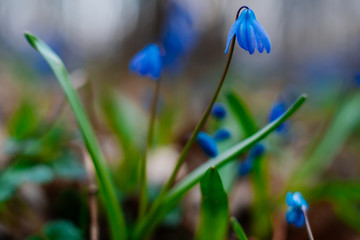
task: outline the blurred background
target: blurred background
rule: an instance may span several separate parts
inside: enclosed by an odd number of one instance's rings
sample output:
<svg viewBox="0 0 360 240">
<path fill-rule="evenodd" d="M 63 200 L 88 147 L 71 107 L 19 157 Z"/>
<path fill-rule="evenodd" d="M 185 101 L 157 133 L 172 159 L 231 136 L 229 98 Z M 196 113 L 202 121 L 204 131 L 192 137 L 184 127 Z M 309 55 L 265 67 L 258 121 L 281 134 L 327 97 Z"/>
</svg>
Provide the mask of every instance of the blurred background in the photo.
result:
<svg viewBox="0 0 360 240">
<path fill-rule="evenodd" d="M 23 34 L 29 31 L 48 43 L 64 61 L 80 93 L 110 164 L 128 170 L 127 174 L 114 174 L 121 197 L 131 217 L 136 201 L 136 163 L 124 164 L 125 158 L 136 158 L 136 146 L 129 152 L 127 143 L 139 146 L 143 143 L 149 107 L 154 85 L 152 81 L 131 74 L 127 69 L 131 57 L 149 43 L 159 43 L 164 57 L 164 70 L 159 108 L 159 116 L 156 142 L 149 166 L 149 176 L 155 189 L 164 182 L 190 132 L 200 118 L 212 95 L 221 76 L 227 57 L 224 52 L 227 36 L 239 7 L 247 4 L 253 11 L 271 39 L 271 53 L 250 55 L 236 44 L 233 58 L 223 92 L 234 91 L 247 103 L 259 126 L 265 125 L 274 102 L 281 100 L 288 105 L 301 93 L 307 93 L 308 99 L 305 107 L 291 120 L 288 134 L 273 136 L 266 142 L 270 195 L 279 194 L 300 162 L 317 157 L 322 160 L 317 171 L 313 171 L 314 179 L 298 186 L 305 191 L 305 197 L 312 201 L 310 216 L 316 239 L 360 239 L 360 178 L 359 147 L 360 121 L 358 99 L 360 79 L 360 2 L 356 0 L 269 0 L 245 1 L 229 0 L 101 0 L 0 0 L 0 184 L 6 191 L 0 194 L 0 239 L 23 239 L 42 231 L 44 223 L 57 219 L 69 219 L 86 234 L 87 222 L 85 170 L 78 153 L 69 143 L 80 139 L 73 116 L 63 97 L 61 89 L 47 64 L 27 43 Z M 232 213 L 238 217 L 251 236 L 266 239 L 306 239 L 305 230 L 289 226 L 284 223 L 284 201 L 277 205 L 278 211 L 271 218 L 271 230 L 266 229 L 257 235 L 253 225 L 251 180 L 243 179 L 232 196 Z M 191 217 L 198 212 L 199 191 L 189 194 L 187 201 L 195 202 L 180 209 L 186 217 L 175 211 L 154 239 L 166 239 L 173 237 L 169 232 L 181 233 L 179 239 L 190 239 L 197 223 Z M 332 196 L 342 196 L 343 192 L 339 191 L 342 181 L 352 182 L 347 192 L 351 197 L 351 204 L 343 199 L 334 203 L 322 186 L 329 182 L 335 181 L 337 188 L 331 188 Z M 6 170 L 25 160 L 31 159 L 31 167 L 43 167 L 31 172 L 16 172 L 17 179 Z M 207 159 L 195 145 L 183 174 Z M 313 157 L 309 157 L 318 147 L 322 150 Z M 226 102 L 225 94 L 220 94 L 219 101 Z M 53 121 L 61 122 L 51 128 Z M 62 164 L 55 164 L 60 157 Z M 78 209 L 72 212 L 65 209 Z M 40 175 L 45 178 L 33 178 Z"/>
</svg>

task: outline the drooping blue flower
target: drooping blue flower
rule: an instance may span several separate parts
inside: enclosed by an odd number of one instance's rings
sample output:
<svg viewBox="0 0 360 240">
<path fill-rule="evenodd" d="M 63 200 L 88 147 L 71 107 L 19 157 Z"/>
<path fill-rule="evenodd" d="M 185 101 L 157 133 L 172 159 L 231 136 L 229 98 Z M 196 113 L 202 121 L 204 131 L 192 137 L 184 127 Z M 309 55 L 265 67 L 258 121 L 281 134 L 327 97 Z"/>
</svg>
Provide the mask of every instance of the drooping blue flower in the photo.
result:
<svg viewBox="0 0 360 240">
<path fill-rule="evenodd" d="M 162 69 L 162 60 L 160 48 L 155 44 L 148 44 L 145 48 L 138 52 L 131 60 L 129 64 L 129 68 L 131 72 L 135 73 L 141 76 L 148 77 L 155 80 L 159 79 Z"/>
<path fill-rule="evenodd" d="M 265 147 L 263 144 L 259 143 L 258 143 L 253 147 L 251 148 L 247 157 L 241 164 L 239 167 L 238 172 L 239 176 L 244 176 L 251 172 L 253 169 L 254 165 L 254 161 L 255 161 L 265 153 Z"/>
<path fill-rule="evenodd" d="M 309 207 L 307 201 L 305 200 L 300 192 L 296 192 L 294 193 L 288 192 L 286 196 L 286 203 L 289 207 L 286 214 L 286 219 L 289 224 L 293 224 L 297 227 L 301 227 L 304 225 L 305 221 L 304 211 L 308 211 Z"/>
<path fill-rule="evenodd" d="M 263 144 L 259 143 L 258 143 L 254 145 L 255 146 L 251 148 L 249 155 L 250 157 L 255 158 L 259 157 L 263 155 L 265 151 L 265 146 Z"/>
<path fill-rule="evenodd" d="M 204 152 L 204 153 L 210 157 L 216 157 L 218 153 L 217 143 L 216 142 L 213 137 L 212 137 L 208 134 L 204 132 L 199 132 L 196 139 L 201 148 Z"/>
<path fill-rule="evenodd" d="M 274 103 L 270 112 L 268 119 L 269 122 L 272 122 L 278 119 L 281 115 L 285 113 L 287 109 L 285 102 L 279 100 Z M 276 130 L 278 132 L 282 132 L 286 129 L 286 125 L 285 123 L 281 123 Z"/>
<path fill-rule="evenodd" d="M 214 103 L 213 108 L 212 106 L 211 112 L 212 116 L 218 119 L 223 119 L 225 118 L 227 113 L 224 104 L 220 103 Z"/>
<path fill-rule="evenodd" d="M 161 42 L 164 49 L 165 53 L 163 57 L 163 62 L 165 67 L 172 72 L 178 72 L 182 67 L 182 58 L 192 50 L 197 43 L 198 35 L 194 28 L 194 16 L 190 15 L 189 7 L 180 0 L 169 1 L 166 11 L 167 14 L 164 18 L 161 34 Z"/>
<path fill-rule="evenodd" d="M 228 139 L 232 136 L 231 135 L 230 131 L 225 128 L 222 128 L 218 130 L 214 133 L 214 139 L 217 141 L 223 141 Z"/>
<path fill-rule="evenodd" d="M 238 175 L 240 176 L 244 176 L 251 172 L 253 168 L 254 164 L 254 158 L 246 158 L 245 161 L 242 162 L 239 167 L 238 171 Z"/>
<path fill-rule="evenodd" d="M 228 36 L 226 48 L 225 53 L 227 53 L 232 39 L 235 35 L 238 43 L 240 47 L 252 54 L 254 53 L 256 48 L 261 54 L 265 49 L 267 53 L 270 53 L 271 47 L 269 38 L 267 34 L 261 25 L 257 20 L 253 11 L 246 7 L 245 8 L 240 15 L 231 28 Z"/>
</svg>

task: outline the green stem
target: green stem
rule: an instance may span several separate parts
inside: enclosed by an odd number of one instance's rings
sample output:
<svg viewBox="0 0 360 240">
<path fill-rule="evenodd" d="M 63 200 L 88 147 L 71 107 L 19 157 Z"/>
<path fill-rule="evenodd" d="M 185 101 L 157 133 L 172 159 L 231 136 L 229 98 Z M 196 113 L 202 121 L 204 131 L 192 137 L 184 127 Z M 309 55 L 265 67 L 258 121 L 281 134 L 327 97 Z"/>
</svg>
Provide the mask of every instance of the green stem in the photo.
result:
<svg viewBox="0 0 360 240">
<path fill-rule="evenodd" d="M 200 130 L 203 128 L 210 113 L 213 105 L 216 100 L 219 93 L 223 84 L 229 68 L 231 61 L 233 53 L 235 42 L 235 35 L 232 40 L 230 50 L 226 64 L 222 76 L 215 92 L 208 106 L 201 119 L 195 128 L 190 138 L 186 144 L 181 154 L 178 159 L 174 170 L 173 171 L 171 176 L 163 188 L 158 198 L 162 197 L 164 193 L 166 193 L 174 182 L 178 172 L 184 161 L 192 145 L 196 139 L 196 137 Z"/>
<path fill-rule="evenodd" d="M 139 212 L 139 216 L 140 220 L 144 215 L 147 207 L 148 198 L 147 197 L 147 179 L 146 175 L 147 159 L 148 151 L 150 150 L 153 140 L 154 130 L 156 111 L 157 104 L 159 96 L 160 90 L 160 85 L 161 79 L 159 78 L 156 82 L 156 84 L 154 94 L 152 100 L 150 112 L 150 116 L 148 128 L 147 138 L 146 145 L 144 151 L 144 155 L 141 159 L 140 166 L 140 199 Z"/>
</svg>

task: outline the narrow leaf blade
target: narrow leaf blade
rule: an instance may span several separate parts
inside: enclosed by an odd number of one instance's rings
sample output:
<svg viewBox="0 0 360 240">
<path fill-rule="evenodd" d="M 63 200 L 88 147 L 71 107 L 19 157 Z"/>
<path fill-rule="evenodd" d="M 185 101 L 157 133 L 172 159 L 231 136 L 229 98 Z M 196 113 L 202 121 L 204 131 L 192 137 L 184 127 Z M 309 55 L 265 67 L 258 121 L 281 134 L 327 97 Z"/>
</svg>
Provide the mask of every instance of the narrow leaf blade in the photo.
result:
<svg viewBox="0 0 360 240">
<path fill-rule="evenodd" d="M 198 228 L 195 239 L 198 240 L 206 240 L 210 239 L 217 240 L 224 240 L 227 234 L 229 214 L 229 207 L 227 195 L 223 187 L 221 179 L 219 174 L 217 170 L 212 167 L 205 174 L 200 181 L 201 195 L 202 193 L 201 211 L 199 227 Z"/>
<path fill-rule="evenodd" d="M 232 227 L 236 236 L 238 240 L 248 240 L 248 239 L 242 227 L 239 222 L 235 219 L 237 218 L 232 217 L 231 220 Z"/>
</svg>

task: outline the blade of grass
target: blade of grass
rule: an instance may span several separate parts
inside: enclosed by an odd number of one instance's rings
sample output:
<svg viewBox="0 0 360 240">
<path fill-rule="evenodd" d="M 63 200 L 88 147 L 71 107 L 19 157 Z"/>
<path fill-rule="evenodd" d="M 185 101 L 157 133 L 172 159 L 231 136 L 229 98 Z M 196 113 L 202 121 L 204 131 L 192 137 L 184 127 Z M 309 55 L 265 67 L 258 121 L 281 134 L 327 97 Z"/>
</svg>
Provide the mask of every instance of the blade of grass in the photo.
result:
<svg viewBox="0 0 360 240">
<path fill-rule="evenodd" d="M 255 144 L 263 139 L 276 129 L 277 127 L 295 113 L 306 100 L 306 96 L 302 95 L 283 115 L 250 137 L 241 142 L 214 158 L 203 164 L 189 174 L 181 181 L 168 191 L 161 200 L 154 204 L 149 212 L 136 226 L 133 235 L 133 239 L 147 239 L 154 229 L 163 219 L 166 214 L 185 194 L 189 190 L 198 182 L 210 167 L 214 167 L 218 169 L 235 159 L 234 157 L 240 154 Z"/>
<path fill-rule="evenodd" d="M 85 144 L 95 166 L 97 178 L 99 182 L 100 191 L 107 214 L 113 240 L 118 240 L 126 239 L 126 226 L 123 214 L 116 197 L 115 188 L 105 162 L 105 160 L 94 132 L 79 97 L 72 84 L 67 71 L 62 61 L 48 45 L 30 33 L 25 33 L 26 38 L 32 47 L 40 53 L 48 63 L 53 71 L 59 82 L 66 96 L 76 118 L 84 139 Z"/>
<path fill-rule="evenodd" d="M 232 227 L 235 234 L 238 240 L 248 240 L 248 239 L 242 227 L 238 221 L 237 222 L 236 218 L 232 217 L 231 220 Z"/>
<path fill-rule="evenodd" d="M 215 168 L 210 168 L 205 174 L 200 181 L 200 185 L 202 197 L 201 206 L 201 212 L 199 226 L 195 235 L 195 240 L 206 240 L 210 239 L 215 240 L 222 240 L 226 238 L 228 228 L 229 210 L 228 198 L 223 186 L 221 179 L 219 174 Z"/>
<path fill-rule="evenodd" d="M 356 127 L 360 126 L 360 113 L 359 109 L 360 103 L 360 94 L 357 93 L 349 99 L 341 108 L 336 115 L 333 121 L 325 134 L 308 157 L 305 158 L 295 170 L 292 178 L 289 184 L 291 188 L 300 187 L 300 185 L 310 181 L 317 177 L 321 176 L 321 173 L 327 169 L 336 155 L 340 150 Z"/>
<path fill-rule="evenodd" d="M 253 221 L 252 230 L 253 234 L 260 238 L 268 238 L 272 228 L 271 223 L 271 215 L 268 203 L 269 195 L 269 185 L 267 179 L 268 174 L 267 169 L 266 162 L 261 159 L 263 157 L 258 157 L 254 162 L 254 166 L 252 174 L 250 176 L 254 191 L 254 204 L 252 210 L 253 217 L 257 221 Z M 231 91 L 226 94 L 226 98 L 228 102 L 230 108 L 232 112 L 237 120 L 240 127 L 243 131 L 245 137 L 249 137 L 255 133 L 258 129 L 257 125 L 249 109 L 246 104 L 236 92 Z"/>
</svg>

